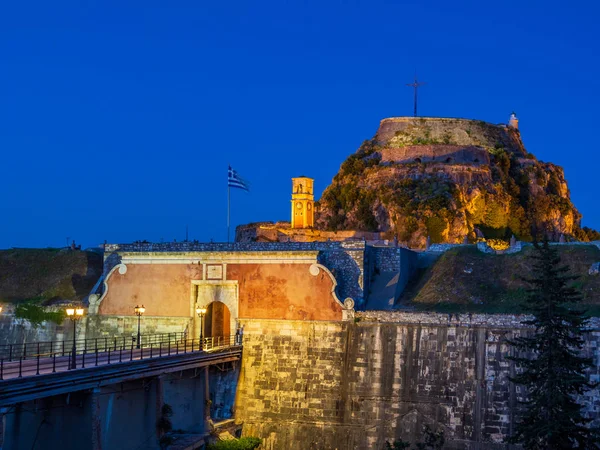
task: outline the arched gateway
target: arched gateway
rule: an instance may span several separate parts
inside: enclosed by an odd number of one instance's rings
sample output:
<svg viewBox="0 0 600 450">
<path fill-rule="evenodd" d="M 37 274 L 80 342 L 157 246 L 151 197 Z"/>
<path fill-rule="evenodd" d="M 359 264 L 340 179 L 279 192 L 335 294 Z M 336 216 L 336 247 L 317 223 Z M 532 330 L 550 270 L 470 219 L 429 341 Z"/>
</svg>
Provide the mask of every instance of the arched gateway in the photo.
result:
<svg viewBox="0 0 600 450">
<path fill-rule="evenodd" d="M 238 317 L 238 286 L 237 281 L 226 281 L 192 281 L 193 285 L 193 297 L 197 305 L 204 307 L 208 310 L 203 320 L 203 333 L 204 337 L 235 335 L 236 329 L 236 321 Z M 196 316 L 195 327 L 198 333 L 200 330 L 200 319 Z"/>
<path fill-rule="evenodd" d="M 214 301 L 208 305 L 206 315 L 204 319 L 204 337 L 217 337 L 230 335 L 231 315 L 228 307 L 223 303 L 219 301 Z"/>
</svg>

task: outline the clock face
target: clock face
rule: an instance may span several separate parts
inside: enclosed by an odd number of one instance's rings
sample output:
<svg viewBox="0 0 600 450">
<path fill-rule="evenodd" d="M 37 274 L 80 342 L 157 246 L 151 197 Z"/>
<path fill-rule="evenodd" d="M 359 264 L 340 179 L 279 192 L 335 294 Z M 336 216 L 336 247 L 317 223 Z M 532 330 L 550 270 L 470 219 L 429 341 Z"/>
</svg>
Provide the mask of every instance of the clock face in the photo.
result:
<svg viewBox="0 0 600 450">
<path fill-rule="evenodd" d="M 307 209 L 310 210 L 311 210 L 311 205 L 309 202 L 307 205 Z"/>
<path fill-rule="evenodd" d="M 299 209 L 303 208 L 302 207 L 302 203 L 298 202 L 296 204 L 296 208 Z"/>
</svg>

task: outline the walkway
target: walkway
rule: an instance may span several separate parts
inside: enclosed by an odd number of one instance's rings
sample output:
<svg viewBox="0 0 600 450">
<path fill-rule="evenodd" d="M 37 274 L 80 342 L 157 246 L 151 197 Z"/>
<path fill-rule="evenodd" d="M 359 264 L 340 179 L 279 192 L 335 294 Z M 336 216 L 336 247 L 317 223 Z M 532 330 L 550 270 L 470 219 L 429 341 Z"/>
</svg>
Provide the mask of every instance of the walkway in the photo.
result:
<svg viewBox="0 0 600 450">
<path fill-rule="evenodd" d="M 149 339 L 147 344 L 141 345 L 139 349 L 132 344 L 127 348 L 119 345 L 112 345 L 115 341 L 108 341 L 111 345 L 92 351 L 83 350 L 76 358 L 76 368 L 71 368 L 71 354 L 67 355 L 62 352 L 53 352 L 49 354 L 30 354 L 26 352 L 10 362 L 0 358 L 0 407 L 10 404 L 85 389 L 166 373 L 240 360 L 242 348 L 236 336 L 203 339 L 201 349 L 198 339 L 179 339 L 154 342 Z"/>
</svg>

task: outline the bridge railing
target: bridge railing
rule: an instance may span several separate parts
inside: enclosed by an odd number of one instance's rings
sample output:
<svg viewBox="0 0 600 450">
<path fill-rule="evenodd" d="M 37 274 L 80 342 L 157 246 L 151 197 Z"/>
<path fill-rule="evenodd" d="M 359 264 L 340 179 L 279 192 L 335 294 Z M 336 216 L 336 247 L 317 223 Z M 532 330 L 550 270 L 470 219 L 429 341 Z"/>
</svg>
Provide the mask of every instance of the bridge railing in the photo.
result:
<svg viewBox="0 0 600 450">
<path fill-rule="evenodd" d="M 57 341 L 42 341 L 28 342 L 17 344 L 12 344 L 0 345 L 0 359 L 7 361 L 16 360 L 20 358 L 26 359 L 40 355 L 50 355 L 56 353 L 64 355 L 72 351 L 73 340 L 67 340 Z M 76 339 L 75 344 L 78 353 L 94 351 L 107 351 L 110 347 L 114 350 L 129 348 L 131 344 L 137 345 L 137 335 L 122 335 L 121 336 L 105 337 L 82 339 Z M 141 345 L 146 346 L 159 343 L 172 342 L 179 340 L 187 339 L 187 334 L 183 332 L 177 332 L 175 333 L 165 333 L 146 335 L 140 335 L 141 339 Z"/>
<path fill-rule="evenodd" d="M 186 333 L 167 333 L 154 335 L 143 335 L 139 347 L 137 343 L 137 337 L 126 336 L 79 340 L 75 340 L 75 348 L 72 341 L 34 342 L 0 346 L 0 379 L 26 376 L 103 365 L 203 351 L 204 352 L 221 351 L 242 345 L 242 335 L 231 335 L 200 338 L 187 338 Z"/>
</svg>

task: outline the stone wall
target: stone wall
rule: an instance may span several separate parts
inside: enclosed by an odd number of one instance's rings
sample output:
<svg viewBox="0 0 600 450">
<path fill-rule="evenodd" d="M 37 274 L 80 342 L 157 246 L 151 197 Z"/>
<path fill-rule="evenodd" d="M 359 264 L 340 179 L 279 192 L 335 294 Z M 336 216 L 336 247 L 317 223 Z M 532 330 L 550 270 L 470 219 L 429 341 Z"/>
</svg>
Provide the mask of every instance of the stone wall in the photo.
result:
<svg viewBox="0 0 600 450">
<path fill-rule="evenodd" d="M 382 163 L 428 163 L 433 162 L 449 164 L 465 164 L 490 165 L 490 155 L 488 151 L 482 147 L 470 146 L 448 145 L 406 145 L 408 146 L 387 148 L 380 149 Z"/>
<path fill-rule="evenodd" d="M 443 429 L 449 442 L 446 448 L 505 448 L 501 441 L 512 429 L 517 411 L 518 391 L 507 381 L 514 368 L 506 358 L 509 352 L 506 340 L 528 330 L 514 327 L 521 319 L 516 316 L 495 317 L 475 316 L 470 324 L 442 321 L 443 317 L 411 317 L 408 312 L 403 316 L 381 313 L 359 314 L 361 319 L 358 323 L 244 320 L 244 353 L 236 401 L 236 419 L 243 422 L 244 434 L 264 437 L 264 448 L 269 450 L 284 449 L 382 449 L 386 441 L 398 438 L 415 441 L 425 424 Z M 594 357 L 595 368 L 590 375 L 592 380 L 598 380 L 600 370 L 596 348 L 600 339 L 600 332 L 595 331 L 588 336 L 585 352 Z M 592 394 L 580 399 L 597 425 L 600 421 L 600 407 Z"/>
<path fill-rule="evenodd" d="M 349 297 L 355 300 L 357 308 L 364 305 L 364 293 L 368 291 L 368 286 L 365 286 L 365 280 L 368 284 L 368 279 L 365 278 L 365 253 L 367 247 L 365 241 L 349 241 L 340 243 L 339 247 L 320 252 L 318 256 L 318 261 L 332 272 L 337 282 L 337 295 L 342 301 Z"/>
<path fill-rule="evenodd" d="M 73 336 L 73 325 L 70 320 L 66 320 L 61 324 L 46 322 L 36 326 L 23 319 L 15 319 L 13 315 L 4 315 L 0 316 L 0 345 L 19 344 L 30 342 L 70 341 Z M 88 315 L 77 322 L 77 339 L 89 339 L 110 337 L 137 336 L 137 316 L 110 316 Z M 192 330 L 192 319 L 188 317 L 156 317 L 146 316 L 141 319 L 141 334 L 182 333 L 187 329 Z"/>
<path fill-rule="evenodd" d="M 15 319 L 13 315 L 9 313 L 2 313 L 0 316 L 0 345 L 19 344 L 25 342 L 31 342 L 60 340 L 67 339 L 68 336 L 72 337 L 71 330 L 67 321 L 62 324 L 48 323 L 44 322 L 38 326 L 34 326 L 26 320 L 19 319 Z"/>
<path fill-rule="evenodd" d="M 496 125 L 476 120 L 452 118 L 406 117 L 393 117 L 381 120 L 375 139 L 378 143 L 387 144 L 391 147 L 400 147 L 407 144 L 416 143 L 414 138 L 420 138 L 424 142 L 428 141 L 443 144 L 453 144 L 468 147 L 473 146 L 491 148 L 500 145 L 509 150 L 518 154 L 524 154 L 524 149 L 519 137 L 518 131 L 502 125 Z"/>
<path fill-rule="evenodd" d="M 370 240 L 377 240 L 381 238 L 381 233 L 377 232 L 369 232 L 357 230 L 348 230 L 332 231 L 320 230 L 313 228 L 291 228 L 290 222 L 262 222 L 241 225 L 236 228 L 236 233 L 235 242 L 240 243 L 265 242 L 296 242 L 333 241 L 341 241 L 361 239 Z"/>
</svg>

